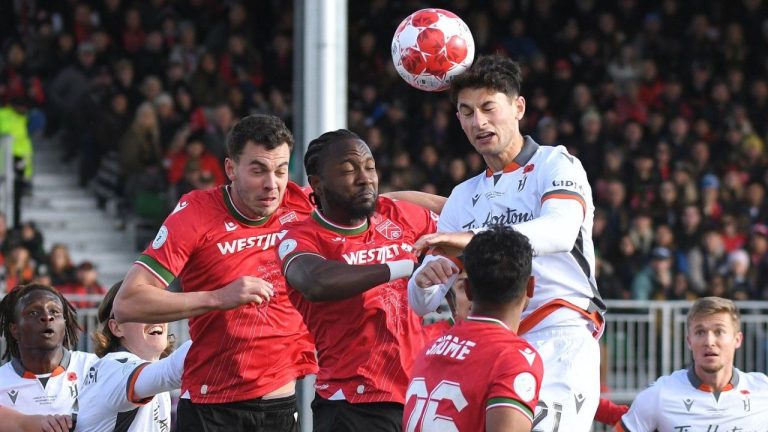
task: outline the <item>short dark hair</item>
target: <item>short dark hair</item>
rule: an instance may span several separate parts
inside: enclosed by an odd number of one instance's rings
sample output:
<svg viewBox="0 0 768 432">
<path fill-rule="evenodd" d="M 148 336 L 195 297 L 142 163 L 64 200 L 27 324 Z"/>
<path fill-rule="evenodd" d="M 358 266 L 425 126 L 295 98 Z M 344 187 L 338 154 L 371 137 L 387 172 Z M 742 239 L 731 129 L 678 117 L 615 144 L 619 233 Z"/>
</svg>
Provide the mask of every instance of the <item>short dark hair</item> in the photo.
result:
<svg viewBox="0 0 768 432">
<path fill-rule="evenodd" d="M 471 289 L 473 299 L 485 303 L 511 303 L 523 297 L 526 293 L 527 283 L 532 272 L 532 251 L 531 246 L 526 236 L 508 227 L 497 225 L 475 235 L 464 250 L 464 263 Z"/>
<path fill-rule="evenodd" d="M 75 309 L 71 303 L 56 289 L 50 286 L 36 283 L 17 286 L 8 293 L 0 302 L 0 336 L 4 337 L 7 343 L 7 348 L 1 359 L 20 358 L 20 353 L 17 340 L 12 337 L 9 324 L 13 323 L 17 324 L 16 308 L 20 300 L 28 294 L 35 291 L 46 291 L 58 298 L 63 308 L 63 317 L 65 321 L 65 335 L 63 343 L 64 348 L 72 349 L 77 345 L 78 337 L 78 332 L 82 330 L 78 323 Z"/>
<path fill-rule="evenodd" d="M 362 139 L 355 133 L 346 129 L 339 129 L 337 130 L 324 133 L 310 142 L 307 148 L 304 158 L 304 164 L 306 175 L 318 175 L 321 169 L 320 163 L 320 159 L 325 149 L 334 143 L 349 139 Z"/>
<path fill-rule="evenodd" d="M 275 149 L 286 142 L 291 150 L 294 144 L 294 138 L 291 132 L 285 124 L 279 117 L 259 114 L 260 115 L 251 115 L 243 118 L 234 125 L 227 135 L 227 149 L 229 157 L 237 162 L 248 142 L 252 142 L 258 145 L 264 146 L 268 150 Z"/>
<path fill-rule="evenodd" d="M 456 104 L 458 100 L 458 96 L 461 90 L 468 88 L 472 89 L 485 88 L 503 93 L 508 96 L 518 96 L 521 94 L 522 82 L 522 76 L 520 65 L 508 57 L 497 54 L 491 55 L 480 56 L 468 70 L 457 76 L 451 81 L 450 88 L 450 96 L 452 103 Z"/>
</svg>

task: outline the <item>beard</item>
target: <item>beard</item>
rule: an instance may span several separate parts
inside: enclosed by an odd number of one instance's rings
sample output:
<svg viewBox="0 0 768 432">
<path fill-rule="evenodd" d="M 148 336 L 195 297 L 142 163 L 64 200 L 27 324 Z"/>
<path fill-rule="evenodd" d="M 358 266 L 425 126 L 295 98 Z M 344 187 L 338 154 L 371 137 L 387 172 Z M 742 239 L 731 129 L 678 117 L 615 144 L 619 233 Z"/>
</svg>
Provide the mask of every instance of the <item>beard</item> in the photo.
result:
<svg viewBox="0 0 768 432">
<path fill-rule="evenodd" d="M 378 196 L 378 192 L 374 192 L 373 199 L 371 202 L 363 204 L 361 203 L 355 203 L 350 199 L 334 192 L 329 189 L 324 189 L 323 192 L 328 206 L 337 209 L 344 209 L 346 213 L 348 213 L 351 219 L 367 218 L 373 215 L 377 208 Z"/>
</svg>

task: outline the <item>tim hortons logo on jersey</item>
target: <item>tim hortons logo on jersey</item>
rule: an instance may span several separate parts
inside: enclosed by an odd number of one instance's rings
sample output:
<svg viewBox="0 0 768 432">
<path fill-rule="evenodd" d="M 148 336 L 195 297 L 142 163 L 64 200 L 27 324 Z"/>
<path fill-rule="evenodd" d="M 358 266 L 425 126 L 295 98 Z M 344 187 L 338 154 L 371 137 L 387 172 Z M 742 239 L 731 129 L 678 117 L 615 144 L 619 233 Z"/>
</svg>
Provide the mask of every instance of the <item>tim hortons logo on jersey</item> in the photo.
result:
<svg viewBox="0 0 768 432">
<path fill-rule="evenodd" d="M 397 259 L 401 252 L 401 247 L 397 243 L 376 248 L 349 252 L 342 255 L 346 263 L 352 265 L 375 263 L 385 263 Z"/>
<path fill-rule="evenodd" d="M 262 250 L 266 250 L 272 247 L 285 236 L 288 230 L 283 230 L 283 231 L 255 236 L 247 237 L 229 241 L 216 243 L 221 255 L 225 255 L 242 251 L 247 249 L 258 248 Z"/>
<path fill-rule="evenodd" d="M 376 227 L 376 230 L 389 240 L 395 240 L 399 239 L 402 235 L 402 229 L 389 219 L 384 222 Z"/>
<path fill-rule="evenodd" d="M 460 360 L 464 360 L 471 352 L 471 349 L 477 344 L 470 340 L 460 340 L 458 337 L 450 335 L 444 335 L 437 339 L 426 353 L 427 356 L 436 355 L 442 355 Z"/>
<path fill-rule="evenodd" d="M 533 212 L 520 212 L 516 209 L 506 209 L 506 211 L 501 214 L 493 214 L 492 212 L 488 212 L 485 219 L 480 226 L 477 226 L 476 218 L 461 226 L 465 229 L 470 229 L 483 227 L 487 227 L 495 225 L 503 225 L 507 226 L 529 221 L 534 218 Z"/>
</svg>

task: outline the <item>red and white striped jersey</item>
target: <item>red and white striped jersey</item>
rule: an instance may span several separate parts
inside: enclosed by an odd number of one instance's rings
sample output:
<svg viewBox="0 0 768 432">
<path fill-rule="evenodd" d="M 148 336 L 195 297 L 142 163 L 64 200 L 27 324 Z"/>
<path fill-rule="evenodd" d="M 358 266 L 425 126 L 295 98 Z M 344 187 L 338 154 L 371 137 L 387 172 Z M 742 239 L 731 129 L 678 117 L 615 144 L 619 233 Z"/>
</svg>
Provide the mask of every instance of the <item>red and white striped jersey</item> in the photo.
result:
<svg viewBox="0 0 768 432">
<path fill-rule="evenodd" d="M 413 360 L 428 340 L 420 319 L 408 308 L 406 280 L 402 278 L 377 286 L 359 295 L 339 301 L 309 302 L 300 292 L 290 289 L 290 298 L 301 313 L 317 345 L 319 368 L 315 389 L 322 398 L 333 400 L 346 400 L 353 403 L 378 402 L 396 402 L 403 403 Z M 312 254 L 354 265 L 379 264 L 391 261 L 407 259 L 416 260 L 412 250 L 413 243 L 422 235 L 434 232 L 437 217 L 432 213 L 411 203 L 380 197 L 376 213 L 361 227 L 345 227 L 334 224 L 315 211 L 310 218 L 289 226 L 289 231 L 279 246 L 284 272 L 295 257 L 304 254 Z"/>
<path fill-rule="evenodd" d="M 172 213 L 168 216 L 156 237 L 136 262 L 151 272 L 165 285 L 180 277 L 184 292 L 217 290 L 243 275 L 257 276 L 271 283 L 277 295 L 264 306 L 248 305 L 225 311 L 212 311 L 189 320 L 190 334 L 194 343 L 186 357 L 181 393 L 188 392 L 193 403 L 225 403 L 258 398 L 281 387 L 292 380 L 317 371 L 314 346 L 300 315 L 289 301 L 279 263 L 274 250 L 276 244 L 285 234 L 284 224 L 305 218 L 313 209 L 304 190 L 294 183 L 289 182 L 281 205 L 272 216 L 259 220 L 248 219 L 237 210 L 230 197 L 228 187 L 192 192 L 183 196 Z"/>
</svg>

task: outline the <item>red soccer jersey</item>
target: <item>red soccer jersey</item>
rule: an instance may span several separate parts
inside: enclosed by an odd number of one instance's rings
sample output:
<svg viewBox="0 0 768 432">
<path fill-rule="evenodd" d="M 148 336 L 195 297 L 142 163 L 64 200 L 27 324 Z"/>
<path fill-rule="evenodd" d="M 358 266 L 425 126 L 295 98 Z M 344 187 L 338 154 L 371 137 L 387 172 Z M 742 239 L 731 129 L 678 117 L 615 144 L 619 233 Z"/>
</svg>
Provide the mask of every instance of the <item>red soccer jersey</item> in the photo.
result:
<svg viewBox="0 0 768 432">
<path fill-rule="evenodd" d="M 316 343 L 320 368 L 315 388 L 321 397 L 333 400 L 344 399 L 352 403 L 385 402 L 403 403 L 410 369 L 414 358 L 428 341 L 420 320 L 408 307 L 407 279 L 402 278 L 375 287 L 359 295 L 341 301 L 319 302 L 308 302 L 302 294 L 289 288 L 290 299 L 301 313 Z M 335 225 L 315 211 L 310 218 L 292 225 L 280 246 L 280 256 L 283 260 L 284 272 L 295 256 L 308 253 L 356 265 L 376 264 L 405 259 L 417 260 L 411 250 L 413 243 L 422 235 L 435 231 L 437 215 L 410 203 L 379 197 L 377 212 L 361 227 L 352 228 Z"/>
<path fill-rule="evenodd" d="M 502 322 L 494 319 L 477 317 L 469 317 L 438 338 L 416 359 L 407 393 L 403 419 L 403 430 L 411 431 L 434 430 L 485 431 L 486 410 L 501 407 L 517 409 L 531 419 L 537 403 L 543 375 L 543 363 L 540 356 L 530 344 L 515 334 Z"/>
<path fill-rule="evenodd" d="M 257 276 L 271 283 L 277 294 L 266 306 L 247 305 L 226 311 L 212 311 L 189 320 L 190 334 L 194 343 L 186 358 L 181 392 L 189 391 L 191 400 L 196 403 L 223 403 L 253 399 L 275 390 L 295 378 L 314 373 L 317 369 L 313 343 L 299 314 L 288 299 L 284 280 L 273 247 L 286 232 L 282 224 L 306 218 L 313 208 L 303 190 L 290 181 L 282 204 L 274 214 L 265 220 L 254 221 L 243 216 L 232 203 L 228 187 L 192 192 L 183 196 L 173 212 L 168 216 L 155 239 L 137 261 L 167 285 L 176 277 L 180 278 L 185 292 L 216 290 L 245 275 Z"/>
</svg>

